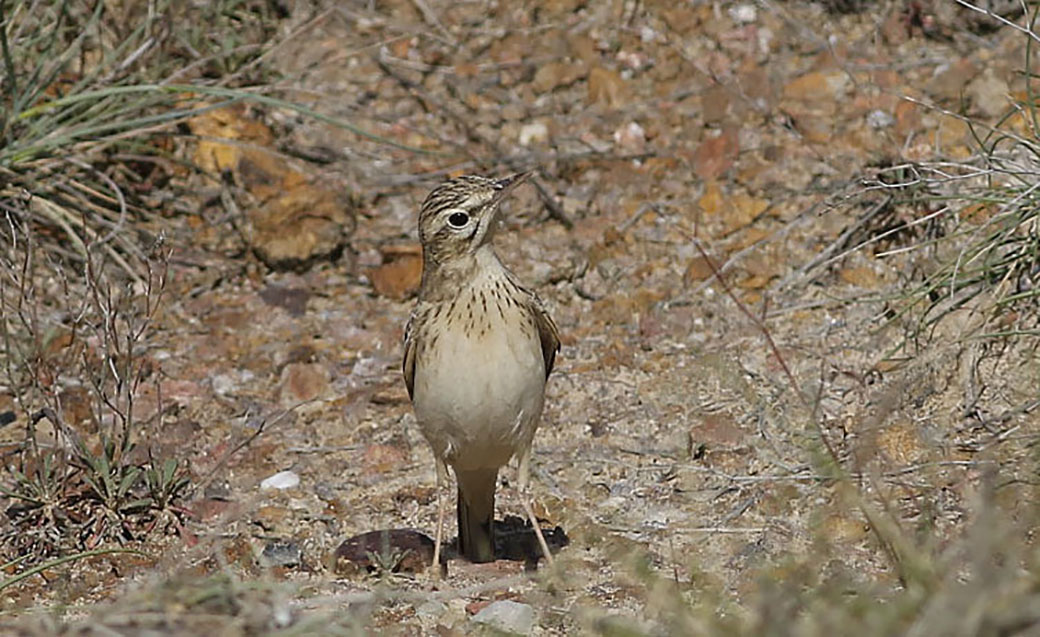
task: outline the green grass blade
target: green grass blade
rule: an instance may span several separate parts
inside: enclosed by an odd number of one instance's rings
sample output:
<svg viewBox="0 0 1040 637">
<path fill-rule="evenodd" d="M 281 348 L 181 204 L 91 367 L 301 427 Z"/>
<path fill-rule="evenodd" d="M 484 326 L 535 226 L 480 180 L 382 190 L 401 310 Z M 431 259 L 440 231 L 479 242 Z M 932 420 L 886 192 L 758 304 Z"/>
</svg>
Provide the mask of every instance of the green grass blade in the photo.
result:
<svg viewBox="0 0 1040 637">
<path fill-rule="evenodd" d="M 55 559 L 33 567 L 24 572 L 0 582 L 0 592 L 17 584 L 23 580 L 49 569 L 82 559 L 110 554 L 127 553 L 143 556 L 146 554 L 136 550 L 130 549 L 112 548 L 114 549 L 101 549 L 83 552 Z"/>
</svg>

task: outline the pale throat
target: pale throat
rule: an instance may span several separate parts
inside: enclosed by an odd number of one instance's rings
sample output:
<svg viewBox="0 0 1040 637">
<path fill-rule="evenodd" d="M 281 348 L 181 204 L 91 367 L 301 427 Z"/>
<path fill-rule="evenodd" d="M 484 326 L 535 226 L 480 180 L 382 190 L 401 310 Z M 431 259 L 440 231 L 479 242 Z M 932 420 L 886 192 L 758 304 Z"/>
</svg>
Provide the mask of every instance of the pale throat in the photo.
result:
<svg viewBox="0 0 1040 637">
<path fill-rule="evenodd" d="M 508 275 L 506 269 L 499 259 L 490 243 L 483 243 L 474 252 L 457 256 L 444 262 L 431 264 L 432 267 L 424 267 L 421 295 L 424 300 L 433 302 L 446 300 L 457 296 L 462 290 L 476 286 L 482 287 L 493 283 L 498 280 L 508 280 Z"/>
</svg>

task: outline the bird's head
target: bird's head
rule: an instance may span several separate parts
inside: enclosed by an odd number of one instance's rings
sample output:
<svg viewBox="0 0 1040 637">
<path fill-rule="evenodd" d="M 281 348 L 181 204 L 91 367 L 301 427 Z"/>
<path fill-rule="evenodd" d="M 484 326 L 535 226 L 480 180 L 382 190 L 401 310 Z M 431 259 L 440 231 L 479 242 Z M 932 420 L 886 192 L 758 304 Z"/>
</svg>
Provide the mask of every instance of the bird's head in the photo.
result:
<svg viewBox="0 0 1040 637">
<path fill-rule="evenodd" d="M 529 176 L 529 171 L 499 179 L 495 179 L 474 175 L 461 176 L 447 181 L 433 189 L 422 204 L 419 220 L 419 234 L 423 247 L 426 267 L 448 264 L 452 260 L 475 254 L 478 249 L 488 243 L 493 235 L 500 203 L 516 186 L 524 182 Z"/>
</svg>

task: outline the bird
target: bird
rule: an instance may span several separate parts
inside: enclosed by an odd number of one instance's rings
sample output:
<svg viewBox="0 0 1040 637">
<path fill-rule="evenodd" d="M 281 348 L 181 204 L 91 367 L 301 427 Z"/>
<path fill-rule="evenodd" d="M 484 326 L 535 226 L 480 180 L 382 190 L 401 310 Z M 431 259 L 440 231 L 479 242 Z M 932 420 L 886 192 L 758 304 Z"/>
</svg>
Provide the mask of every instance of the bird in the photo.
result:
<svg viewBox="0 0 1040 637">
<path fill-rule="evenodd" d="M 494 561 L 494 503 L 499 470 L 514 457 L 518 459 L 517 491 L 547 563 L 553 560 L 532 508 L 528 492 L 532 440 L 541 418 L 546 385 L 561 346 L 558 328 L 536 294 L 524 287 L 500 260 L 492 244 L 503 199 L 531 176 L 529 171 L 501 178 L 465 174 L 437 185 L 423 201 L 417 222 L 423 257 L 423 271 L 417 300 L 404 331 L 403 377 L 420 428 L 434 454 L 437 471 L 438 516 L 433 563 L 435 571 L 439 566 L 444 510 L 440 491 L 448 479 L 447 467 L 451 466 L 457 485 L 458 553 L 473 563 Z"/>
</svg>

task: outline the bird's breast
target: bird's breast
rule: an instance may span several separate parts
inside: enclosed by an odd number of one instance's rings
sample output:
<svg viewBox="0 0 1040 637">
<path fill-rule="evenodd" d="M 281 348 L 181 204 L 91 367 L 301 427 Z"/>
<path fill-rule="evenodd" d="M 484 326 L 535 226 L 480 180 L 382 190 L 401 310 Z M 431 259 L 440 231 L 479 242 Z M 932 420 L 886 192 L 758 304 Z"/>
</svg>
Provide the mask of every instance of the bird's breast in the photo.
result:
<svg viewBox="0 0 1040 637">
<path fill-rule="evenodd" d="M 416 360 L 414 403 L 418 420 L 435 451 L 458 468 L 501 466 L 517 451 L 529 445 L 542 409 L 545 375 L 544 361 L 533 317 L 523 298 L 501 282 L 493 281 L 463 290 L 452 300 L 435 308 L 424 330 Z"/>
</svg>

